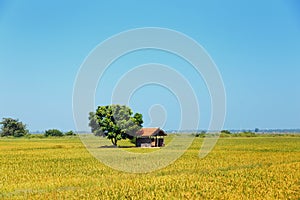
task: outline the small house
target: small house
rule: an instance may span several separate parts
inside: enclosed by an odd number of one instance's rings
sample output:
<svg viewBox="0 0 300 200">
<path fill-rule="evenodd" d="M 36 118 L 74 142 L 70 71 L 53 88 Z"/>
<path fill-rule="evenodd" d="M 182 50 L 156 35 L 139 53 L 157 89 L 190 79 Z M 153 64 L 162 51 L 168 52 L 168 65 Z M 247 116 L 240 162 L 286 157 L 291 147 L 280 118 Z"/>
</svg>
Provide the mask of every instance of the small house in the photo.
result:
<svg viewBox="0 0 300 200">
<path fill-rule="evenodd" d="M 168 135 L 161 129 L 159 128 L 142 128 L 137 132 L 136 139 L 136 146 L 139 147 L 160 147 L 164 146 L 164 136 Z"/>
</svg>

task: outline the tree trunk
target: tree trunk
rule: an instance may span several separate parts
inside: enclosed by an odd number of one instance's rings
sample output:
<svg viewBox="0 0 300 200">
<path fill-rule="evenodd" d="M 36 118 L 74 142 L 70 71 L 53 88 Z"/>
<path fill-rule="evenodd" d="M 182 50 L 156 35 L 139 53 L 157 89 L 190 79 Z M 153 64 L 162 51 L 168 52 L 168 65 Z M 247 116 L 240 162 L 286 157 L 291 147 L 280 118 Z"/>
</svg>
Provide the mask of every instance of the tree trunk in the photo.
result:
<svg viewBox="0 0 300 200">
<path fill-rule="evenodd" d="M 111 141 L 115 147 L 116 145 L 117 147 L 117 139 L 116 138 L 112 138 Z"/>
</svg>

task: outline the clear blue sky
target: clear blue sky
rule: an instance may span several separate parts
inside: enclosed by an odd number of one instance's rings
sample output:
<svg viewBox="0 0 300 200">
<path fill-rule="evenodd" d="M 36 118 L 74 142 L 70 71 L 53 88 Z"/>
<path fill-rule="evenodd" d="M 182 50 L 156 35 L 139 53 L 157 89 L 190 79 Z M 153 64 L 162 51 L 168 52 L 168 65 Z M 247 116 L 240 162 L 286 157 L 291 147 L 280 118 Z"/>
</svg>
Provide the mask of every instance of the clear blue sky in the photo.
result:
<svg viewBox="0 0 300 200">
<path fill-rule="evenodd" d="M 176 30 L 190 36 L 203 46 L 213 59 L 220 71 L 226 88 L 227 100 L 227 114 L 224 128 L 230 129 L 249 128 L 300 128 L 300 4 L 298 0 L 240 1 L 163 1 L 159 0 L 147 1 L 35 1 L 31 0 L 25 1 L 0 0 L 0 117 L 9 117 L 18 118 L 26 123 L 31 131 L 42 130 L 53 128 L 68 130 L 75 128 L 72 111 L 72 95 L 75 78 L 81 64 L 92 49 L 101 42 L 113 35 L 129 29 L 144 27 L 162 27 Z M 124 60 L 120 60 L 119 66 L 124 65 L 132 66 L 150 61 L 156 55 L 156 62 L 167 60 L 176 67 L 181 61 L 163 53 L 149 51 L 143 54 L 129 55 Z M 154 86 L 148 91 L 137 91 L 131 105 L 134 110 L 141 112 L 145 117 L 145 124 L 149 123 L 149 117 L 146 111 L 150 105 L 165 102 L 143 101 L 143 97 L 151 100 L 151 92 L 163 95 L 169 94 Z M 177 106 L 173 96 L 169 95 L 167 107 L 169 111 L 165 129 L 176 129 L 178 123 Z M 204 91 L 197 97 L 205 99 L 201 108 L 201 128 L 206 128 L 209 120 L 209 95 Z M 96 100 L 97 104 L 104 104 L 108 101 L 103 91 L 97 91 Z M 111 69 L 111 75 L 118 74 L 118 62 Z M 193 81 L 193 74 L 187 70 L 183 71 Z M 135 62 L 135 57 L 139 57 L 139 62 Z M 111 88 L 108 83 L 107 90 Z"/>
</svg>

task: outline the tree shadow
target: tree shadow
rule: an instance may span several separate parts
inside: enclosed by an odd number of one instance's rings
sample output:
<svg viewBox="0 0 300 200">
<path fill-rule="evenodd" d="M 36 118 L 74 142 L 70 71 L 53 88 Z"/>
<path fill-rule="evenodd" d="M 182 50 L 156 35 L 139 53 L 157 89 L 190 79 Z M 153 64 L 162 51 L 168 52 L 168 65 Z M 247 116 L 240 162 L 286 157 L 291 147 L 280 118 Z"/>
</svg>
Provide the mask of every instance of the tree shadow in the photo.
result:
<svg viewBox="0 0 300 200">
<path fill-rule="evenodd" d="M 136 146 L 122 146 L 108 145 L 104 145 L 102 146 L 97 147 L 100 148 L 136 148 Z"/>
</svg>

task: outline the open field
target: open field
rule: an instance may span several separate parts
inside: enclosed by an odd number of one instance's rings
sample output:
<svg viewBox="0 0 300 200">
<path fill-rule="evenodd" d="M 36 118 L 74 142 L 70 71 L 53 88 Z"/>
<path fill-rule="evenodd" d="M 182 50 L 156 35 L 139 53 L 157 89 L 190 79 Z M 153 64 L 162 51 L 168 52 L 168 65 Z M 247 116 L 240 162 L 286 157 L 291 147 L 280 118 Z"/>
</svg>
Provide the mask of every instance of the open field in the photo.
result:
<svg viewBox="0 0 300 200">
<path fill-rule="evenodd" d="M 179 159 L 164 169 L 145 174 L 132 174 L 116 171 L 104 165 L 89 154 L 78 137 L 16 139 L 4 138 L 0 139 L 0 199 L 300 199 L 300 137 L 286 137 L 220 138 L 213 151 L 203 159 L 198 158 L 199 149 L 203 138 L 196 138 L 189 150 Z M 134 151 L 148 151 L 144 149 L 134 149 Z"/>
</svg>

